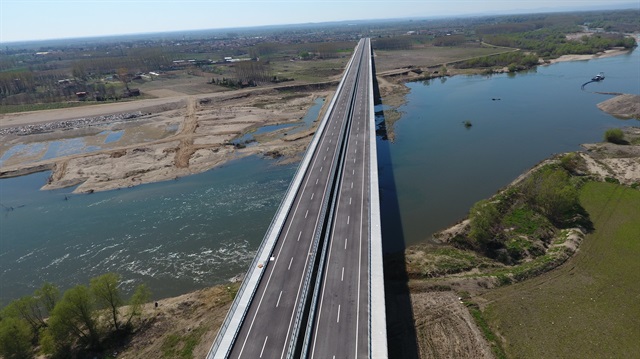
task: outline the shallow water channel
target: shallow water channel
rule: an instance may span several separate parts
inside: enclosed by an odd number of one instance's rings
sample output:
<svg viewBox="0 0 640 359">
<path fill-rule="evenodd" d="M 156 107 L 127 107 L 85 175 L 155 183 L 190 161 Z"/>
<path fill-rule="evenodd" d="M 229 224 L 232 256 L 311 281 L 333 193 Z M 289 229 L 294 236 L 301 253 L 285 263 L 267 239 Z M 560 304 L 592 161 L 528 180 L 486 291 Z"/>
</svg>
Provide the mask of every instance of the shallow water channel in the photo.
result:
<svg viewBox="0 0 640 359">
<path fill-rule="evenodd" d="M 88 195 L 71 195 L 72 189 L 38 191 L 50 174 L 42 173 L 0 181 L 0 295 L 0 304 L 31 292 L 46 280 L 64 287 L 87 282 L 89 278 L 110 271 L 119 272 L 126 281 L 125 290 L 143 281 L 151 287 L 155 298 L 171 296 L 223 282 L 246 269 L 266 230 L 295 171 L 295 165 L 273 166 L 273 160 L 251 157 L 234 161 L 208 172 L 177 180 Z M 640 93 L 640 51 L 631 54 L 604 59 L 556 64 L 513 76 L 507 75 L 456 77 L 422 83 L 411 83 L 402 119 L 396 125 L 396 142 L 379 141 L 383 226 L 385 251 L 393 251 L 429 238 L 434 231 L 445 227 L 464 216 L 471 204 L 494 193 L 524 171 L 553 153 L 576 150 L 581 143 L 599 141 L 607 128 L 639 124 L 615 119 L 597 109 L 596 104 L 610 97 L 587 92 L 592 91 Z M 607 80 L 580 89 L 580 85 L 602 70 Z M 473 126 L 467 130 L 461 123 L 470 120 Z"/>
</svg>

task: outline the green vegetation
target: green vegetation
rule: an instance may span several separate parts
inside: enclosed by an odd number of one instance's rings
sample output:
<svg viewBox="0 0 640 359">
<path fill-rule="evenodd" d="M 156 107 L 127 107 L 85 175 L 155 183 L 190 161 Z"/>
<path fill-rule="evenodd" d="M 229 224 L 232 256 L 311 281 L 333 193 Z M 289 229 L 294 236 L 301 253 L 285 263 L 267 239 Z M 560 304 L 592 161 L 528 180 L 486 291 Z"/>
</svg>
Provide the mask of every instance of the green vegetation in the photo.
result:
<svg viewBox="0 0 640 359">
<path fill-rule="evenodd" d="M 161 347 L 163 358 L 176 358 L 189 359 L 193 358 L 193 351 L 200 341 L 201 338 L 207 329 L 201 326 L 183 335 L 176 333 L 171 334 L 166 337 Z"/>
<path fill-rule="evenodd" d="M 609 129 L 605 132 L 604 136 L 604 140 L 611 143 L 618 144 L 626 144 L 626 142 L 624 138 L 624 134 L 622 130 L 618 128 L 612 128 L 614 129 Z"/>
<path fill-rule="evenodd" d="M 488 342 L 490 346 L 493 353 L 497 359 L 506 359 L 507 357 L 498 338 L 491 329 L 484 317 L 482 312 L 477 305 L 471 304 L 466 304 L 476 324 L 481 330 L 484 336 Z"/>
<path fill-rule="evenodd" d="M 565 155 L 560 158 L 560 166 L 570 173 L 572 174 L 576 174 L 585 170 L 585 164 L 583 159 L 576 153 L 571 152 Z"/>
<path fill-rule="evenodd" d="M 556 58 L 563 55 L 572 54 L 594 54 L 615 47 L 633 48 L 636 44 L 635 39 L 631 37 L 625 37 L 621 34 L 595 34 L 591 36 L 584 35 L 579 40 L 567 40 L 566 35 L 570 32 L 574 32 L 580 30 L 574 28 L 568 29 L 571 31 L 564 31 L 554 28 L 545 28 L 526 32 L 496 35 L 486 35 L 482 37 L 484 41 L 493 45 L 512 47 L 535 52 L 539 56 L 545 58 Z"/>
<path fill-rule="evenodd" d="M 492 329 L 504 337 L 503 346 L 508 357 L 521 358 L 613 357 L 620 358 L 635 357 L 640 350 L 640 328 L 637 324 L 637 315 L 640 311 L 640 290 L 637 284 L 640 280 L 640 191 L 614 184 L 590 182 L 582 186 L 579 193 L 579 200 L 592 219 L 595 230 L 585 238 L 581 245 L 581 250 L 564 265 L 553 271 L 514 285 L 498 288 L 483 295 L 482 300 L 490 303 L 484 310 L 484 316 Z"/>
<path fill-rule="evenodd" d="M 38 344 L 42 352 L 53 357 L 74 357 L 83 356 L 86 352 L 96 353 L 109 348 L 109 346 L 131 334 L 134 329 L 134 319 L 139 318 L 141 314 L 141 306 L 149 300 L 151 294 L 145 285 L 138 286 L 129 301 L 125 301 L 119 288 L 121 278 L 116 274 L 110 273 L 91 279 L 90 286 L 78 285 L 67 290 L 61 297 L 58 288 L 47 282 L 31 296 L 25 296 L 13 301 L 0 312 L 0 354 L 5 358 L 31 358 L 35 356 Z M 128 310 L 121 309 L 124 304 L 128 304 Z"/>
<path fill-rule="evenodd" d="M 525 54 L 520 51 L 513 51 L 490 56 L 480 57 L 471 59 L 458 63 L 456 66 L 463 69 L 472 68 L 504 67 L 509 67 L 509 71 L 512 72 L 533 67 L 538 64 L 538 56 L 534 54 Z"/>
<path fill-rule="evenodd" d="M 469 211 L 470 228 L 468 236 L 455 238 L 453 242 L 456 246 L 475 250 L 506 264 L 517 264 L 544 255 L 551 239 L 558 233 L 559 229 L 577 225 L 585 225 L 586 221 L 578 201 L 578 192 L 579 182 L 574 181 L 563 167 L 554 165 L 547 165 L 535 171 L 519 185 L 500 194 L 489 200 L 480 200 Z M 529 262 L 531 265 L 549 260 L 554 263 L 555 258 Z"/>
</svg>

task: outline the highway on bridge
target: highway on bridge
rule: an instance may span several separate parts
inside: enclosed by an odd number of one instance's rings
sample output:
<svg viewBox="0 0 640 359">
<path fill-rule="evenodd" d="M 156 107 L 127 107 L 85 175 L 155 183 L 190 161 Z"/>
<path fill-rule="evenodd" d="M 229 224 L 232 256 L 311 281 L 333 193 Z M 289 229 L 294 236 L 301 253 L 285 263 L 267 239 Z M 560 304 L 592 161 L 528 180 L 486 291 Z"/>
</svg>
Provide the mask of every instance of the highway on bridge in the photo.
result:
<svg viewBox="0 0 640 359">
<path fill-rule="evenodd" d="M 327 255 L 319 301 L 310 349 L 310 358 L 369 358 L 369 242 L 370 238 L 369 165 L 369 122 L 370 116 L 369 102 L 371 94 L 368 90 L 371 73 L 369 56 L 362 56 L 350 125 L 347 132 L 348 139 L 340 181 L 334 216 L 328 243 L 329 247 Z"/>
<path fill-rule="evenodd" d="M 300 321 L 302 309 L 308 301 L 308 287 L 314 285 L 305 282 L 315 267 L 316 245 L 329 224 L 333 223 L 329 245 L 331 250 L 327 255 L 332 263 L 326 264 L 319 309 L 317 329 L 312 338 L 312 354 L 317 358 L 368 357 L 369 334 L 368 306 L 369 300 L 368 283 L 369 253 L 367 241 L 369 236 L 368 181 L 368 157 L 369 80 L 370 48 L 369 41 L 364 39 L 356 48 L 336 100 L 312 157 L 310 164 L 286 218 L 269 262 L 265 263 L 264 272 L 230 351 L 229 358 L 284 358 L 292 355 L 298 333 L 308 325 Z M 331 192 L 334 184 L 340 186 L 340 195 L 335 198 L 337 207 L 332 211 L 334 199 Z M 331 212 L 335 213 L 335 220 L 325 220 Z M 345 166 L 340 168 L 341 160 Z"/>
</svg>

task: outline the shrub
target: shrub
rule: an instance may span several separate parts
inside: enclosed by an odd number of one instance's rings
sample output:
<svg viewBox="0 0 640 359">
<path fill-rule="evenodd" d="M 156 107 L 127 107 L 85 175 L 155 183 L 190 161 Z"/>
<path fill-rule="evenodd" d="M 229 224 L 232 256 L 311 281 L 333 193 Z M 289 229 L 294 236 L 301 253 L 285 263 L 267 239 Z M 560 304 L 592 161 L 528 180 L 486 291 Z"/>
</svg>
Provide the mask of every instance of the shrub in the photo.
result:
<svg viewBox="0 0 640 359">
<path fill-rule="evenodd" d="M 564 170 L 550 167 L 546 167 L 531 175 L 523 184 L 523 192 L 528 203 L 542 213 L 551 221 L 556 224 L 562 224 L 578 205 L 578 192 L 576 188 L 572 183 L 568 174 Z"/>
<path fill-rule="evenodd" d="M 498 231 L 498 227 L 500 222 L 500 214 L 495 204 L 486 200 L 482 200 L 474 204 L 469 213 L 470 223 L 470 236 L 482 244 L 486 244 L 494 239 L 495 236 Z"/>
<path fill-rule="evenodd" d="M 617 128 L 613 128 L 615 129 L 608 129 L 605 133 L 604 137 L 605 141 L 616 144 L 624 144 L 625 142 L 624 138 L 624 134 L 621 129 Z"/>
</svg>

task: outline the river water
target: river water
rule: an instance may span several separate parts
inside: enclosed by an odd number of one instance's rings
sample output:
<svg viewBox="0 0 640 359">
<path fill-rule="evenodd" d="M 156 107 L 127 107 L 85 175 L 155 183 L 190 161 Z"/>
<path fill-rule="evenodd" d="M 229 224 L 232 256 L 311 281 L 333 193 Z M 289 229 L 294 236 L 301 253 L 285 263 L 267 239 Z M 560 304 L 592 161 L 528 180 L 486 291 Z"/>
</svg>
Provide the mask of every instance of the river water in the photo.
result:
<svg viewBox="0 0 640 359">
<path fill-rule="evenodd" d="M 612 97 L 592 92 L 615 92 L 640 94 L 640 50 L 629 54 L 594 60 L 559 63 L 512 75 L 504 74 L 488 76 L 459 76 L 409 84 L 410 91 L 405 105 L 400 108 L 404 115 L 395 127 L 396 140 L 392 143 L 379 143 L 383 207 L 388 209 L 383 222 L 384 247 L 388 252 L 432 238 L 433 233 L 448 226 L 465 217 L 472 204 L 491 195 L 537 163 L 553 154 L 578 150 L 581 144 L 601 141 L 607 128 L 640 124 L 637 120 L 619 120 L 599 110 L 595 105 Z M 607 78 L 603 82 L 587 84 L 582 92 L 581 86 L 602 70 Z M 473 127 L 465 128 L 462 121 L 470 121 Z"/>
<path fill-rule="evenodd" d="M 38 191 L 50 173 L 41 173 L 0 181 L 0 304 L 29 293 L 47 280 L 66 288 L 106 272 L 115 271 L 123 276 L 126 290 L 143 281 L 150 286 L 156 298 L 171 296 L 223 282 L 245 270 L 261 241 L 295 171 L 295 165 L 275 166 L 273 160 L 251 157 L 234 161 L 205 173 L 171 181 L 88 195 L 71 195 L 72 189 Z M 581 91 L 580 85 L 602 70 L 606 81 L 587 85 L 586 91 L 640 93 L 640 50 L 630 54 L 605 59 L 555 64 L 517 75 L 460 76 L 423 83 L 411 83 L 402 119 L 396 124 L 396 142 L 378 140 L 384 243 L 385 251 L 390 252 L 430 238 L 433 232 L 461 219 L 475 201 L 490 196 L 525 170 L 554 153 L 577 150 L 581 143 L 599 141 L 607 128 L 638 123 L 618 120 L 597 110 L 596 104 L 610 97 Z M 461 123 L 470 120 L 474 126 L 467 130 Z"/>
</svg>

